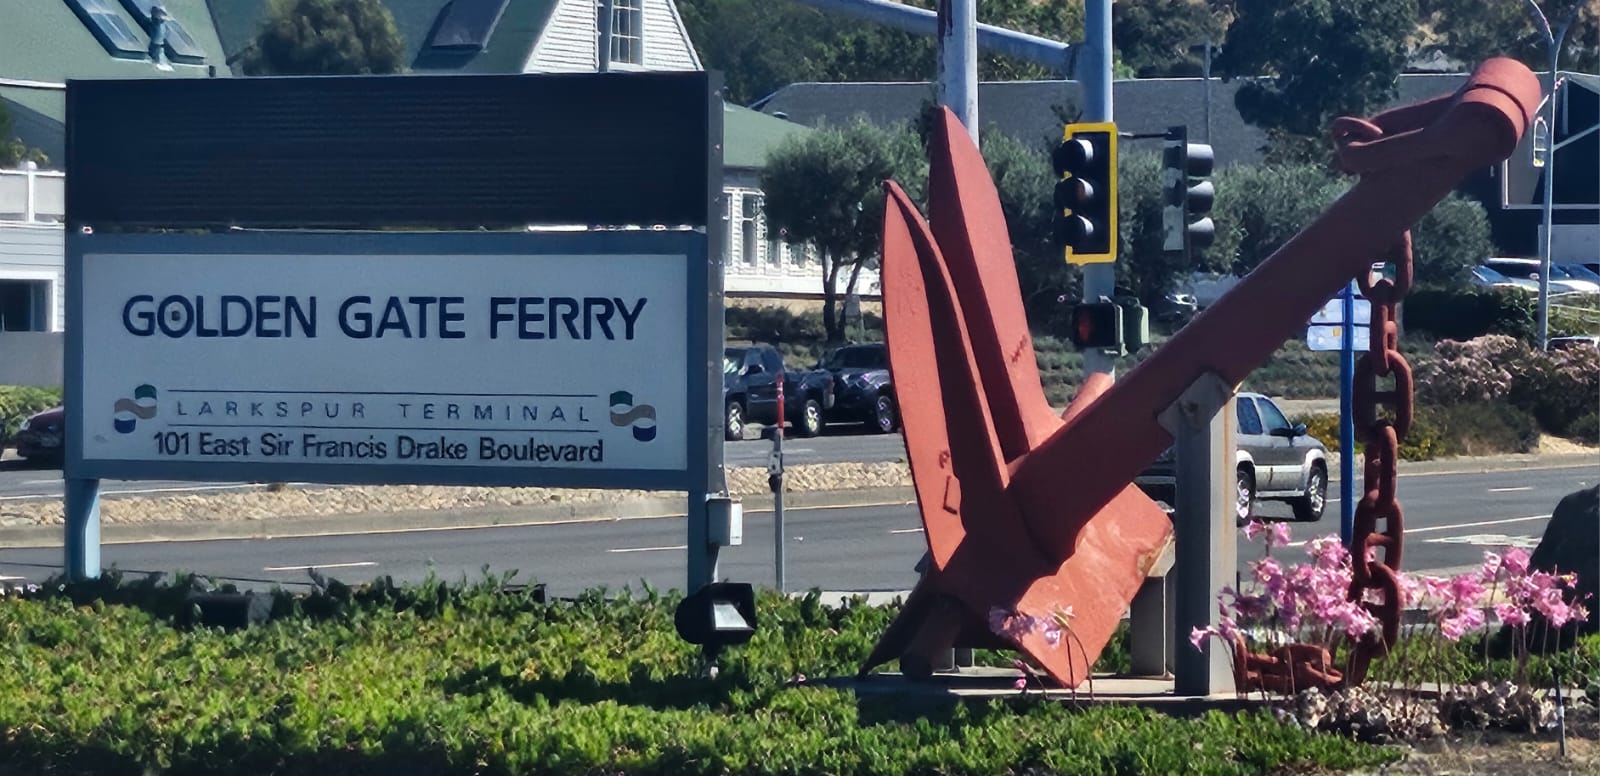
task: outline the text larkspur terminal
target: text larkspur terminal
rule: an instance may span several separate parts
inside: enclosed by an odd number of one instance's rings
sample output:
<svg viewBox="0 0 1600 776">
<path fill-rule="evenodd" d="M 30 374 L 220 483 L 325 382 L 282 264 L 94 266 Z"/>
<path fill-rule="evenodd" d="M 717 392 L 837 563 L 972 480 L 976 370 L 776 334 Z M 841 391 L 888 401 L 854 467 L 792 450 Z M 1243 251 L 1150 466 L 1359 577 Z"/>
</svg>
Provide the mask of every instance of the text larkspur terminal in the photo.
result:
<svg viewBox="0 0 1600 776">
<path fill-rule="evenodd" d="M 483 319 L 469 321 L 469 306 L 464 296 L 348 296 L 330 305 L 315 296 L 275 295 L 169 295 L 135 294 L 122 305 L 122 321 L 125 331 L 139 337 L 201 338 L 316 338 L 330 329 L 321 325 L 320 310 L 333 308 L 337 334 L 353 339 L 412 338 L 465 339 L 474 325 L 490 339 L 553 340 L 634 340 L 649 298 L 541 296 L 489 297 L 482 303 Z"/>
</svg>

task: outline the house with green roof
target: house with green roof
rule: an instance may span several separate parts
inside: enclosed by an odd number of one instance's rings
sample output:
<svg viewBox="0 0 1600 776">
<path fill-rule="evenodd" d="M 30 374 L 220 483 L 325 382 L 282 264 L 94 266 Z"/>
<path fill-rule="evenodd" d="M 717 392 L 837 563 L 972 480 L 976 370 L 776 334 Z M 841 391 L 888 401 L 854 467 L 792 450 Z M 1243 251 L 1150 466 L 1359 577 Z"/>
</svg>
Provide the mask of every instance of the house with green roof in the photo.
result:
<svg viewBox="0 0 1600 776">
<path fill-rule="evenodd" d="M 34 169 L 0 170 L 0 330 L 60 332 L 64 321 L 64 219 L 65 81 L 78 78 L 240 77 L 238 57 L 252 47 L 272 0 L 31 0 L 7 6 L 0 21 L 0 104 L 10 116 L 14 135 L 47 159 Z M 384 0 L 403 39 L 410 72 L 434 74 L 594 72 L 601 67 L 600 23 L 596 0 Z M 791 248 L 767 231 L 758 177 L 767 152 L 785 139 L 809 128 L 730 104 L 725 115 L 728 286 L 734 295 L 819 295 L 821 268 L 813 253 Z M 673 0 L 612 0 L 612 36 L 604 65 L 613 72 L 697 70 L 703 68 Z"/>
</svg>

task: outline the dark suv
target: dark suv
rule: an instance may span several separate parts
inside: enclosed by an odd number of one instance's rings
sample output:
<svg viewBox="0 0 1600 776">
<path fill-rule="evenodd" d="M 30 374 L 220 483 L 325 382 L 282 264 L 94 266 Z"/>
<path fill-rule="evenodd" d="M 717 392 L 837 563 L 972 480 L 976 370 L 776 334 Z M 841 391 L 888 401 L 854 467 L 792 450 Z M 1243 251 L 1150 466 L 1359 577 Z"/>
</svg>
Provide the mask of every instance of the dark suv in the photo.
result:
<svg viewBox="0 0 1600 776">
<path fill-rule="evenodd" d="M 887 347 L 883 342 L 843 346 L 827 352 L 816 368 L 831 372 L 835 379 L 836 402 L 828 415 L 829 422 L 860 422 L 876 433 L 890 433 L 898 429 L 899 421 L 892 382 Z"/>
<path fill-rule="evenodd" d="M 1239 393 L 1235 400 L 1236 420 L 1236 509 L 1239 522 L 1247 521 L 1252 515 L 1257 499 L 1288 501 L 1297 520 L 1315 521 L 1320 519 L 1325 508 L 1328 473 L 1326 447 L 1322 442 L 1308 435 L 1304 424 L 1292 425 L 1272 400 L 1258 393 Z M 1176 483 L 1173 449 L 1168 447 L 1156 461 L 1135 479 L 1135 484 L 1153 498 L 1172 503 Z"/>
<path fill-rule="evenodd" d="M 752 422 L 770 426 L 778 423 L 778 386 L 782 379 L 785 418 L 799 436 L 814 436 L 821 432 L 825 422 L 824 415 L 834 402 L 833 375 L 826 371 L 788 370 L 777 350 L 769 345 L 750 345 L 725 347 L 723 391 L 725 411 L 725 437 L 729 440 L 742 440 L 746 424 Z"/>
</svg>

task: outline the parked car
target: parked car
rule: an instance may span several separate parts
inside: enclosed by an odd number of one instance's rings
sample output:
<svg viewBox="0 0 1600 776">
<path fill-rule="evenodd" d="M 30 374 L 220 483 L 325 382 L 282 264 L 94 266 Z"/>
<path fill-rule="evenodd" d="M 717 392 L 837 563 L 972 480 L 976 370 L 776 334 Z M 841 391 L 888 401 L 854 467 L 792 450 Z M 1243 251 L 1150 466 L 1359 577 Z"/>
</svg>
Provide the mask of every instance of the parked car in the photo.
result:
<svg viewBox="0 0 1600 776">
<path fill-rule="evenodd" d="M 13 438 L 19 457 L 35 462 L 57 464 L 64 460 L 64 408 L 59 406 L 33 415 L 21 422 Z"/>
<path fill-rule="evenodd" d="M 883 342 L 842 346 L 827 352 L 816 368 L 830 372 L 834 377 L 836 400 L 827 416 L 828 422 L 860 422 L 876 433 L 891 433 L 899 428 L 899 416 L 890 374 L 888 348 Z"/>
<path fill-rule="evenodd" d="M 1308 435 L 1305 424 L 1292 425 L 1271 399 L 1261 394 L 1244 392 L 1238 394 L 1234 402 L 1237 422 L 1235 463 L 1236 475 L 1236 517 L 1241 523 L 1251 518 L 1256 500 L 1280 500 L 1290 503 L 1296 520 L 1318 521 L 1325 510 L 1328 479 L 1327 449 L 1321 441 Z M 1135 484 L 1153 498 L 1172 503 L 1176 484 L 1174 450 L 1169 447 L 1135 479 Z"/>
<path fill-rule="evenodd" d="M 769 345 L 750 345 L 725 347 L 723 390 L 725 411 L 725 435 L 728 440 L 742 440 L 746 425 L 752 422 L 770 426 L 778 424 L 778 387 L 781 379 L 784 393 L 784 419 L 800 436 L 815 436 L 824 428 L 824 414 L 834 405 L 834 377 L 825 370 L 788 370 L 777 350 Z"/>
<path fill-rule="evenodd" d="M 1537 289 L 1542 264 L 1540 259 L 1525 258 L 1497 257 L 1488 259 L 1483 265 L 1513 280 L 1520 279 L 1531 281 Z M 1575 292 L 1588 293 L 1600 292 L 1600 284 L 1580 279 L 1570 274 L 1558 264 L 1552 264 L 1548 286 L 1553 293 Z"/>
<path fill-rule="evenodd" d="M 1474 267 L 1472 271 L 1474 285 L 1489 288 L 1504 288 L 1537 293 L 1538 285 L 1535 281 L 1524 278 L 1511 278 L 1487 266 L 1480 265 Z"/>
</svg>

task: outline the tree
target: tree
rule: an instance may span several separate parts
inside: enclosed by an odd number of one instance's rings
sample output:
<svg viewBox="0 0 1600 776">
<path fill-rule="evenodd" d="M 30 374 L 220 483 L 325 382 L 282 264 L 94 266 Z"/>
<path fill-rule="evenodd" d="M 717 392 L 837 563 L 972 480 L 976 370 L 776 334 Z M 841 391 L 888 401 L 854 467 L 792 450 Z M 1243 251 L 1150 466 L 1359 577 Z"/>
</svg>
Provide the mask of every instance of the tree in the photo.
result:
<svg viewBox="0 0 1600 776">
<path fill-rule="evenodd" d="M 906 126 L 883 129 L 860 120 L 841 129 L 825 128 L 790 138 L 770 152 L 761 178 L 769 227 L 785 232 L 787 241 L 814 244 L 821 255 L 823 270 L 823 324 L 829 342 L 843 341 L 843 326 L 839 318 L 840 278 L 845 277 L 844 294 L 854 294 L 861 270 L 876 260 L 880 243 L 885 198 L 881 188 L 884 180 L 895 179 L 917 203 L 924 199 L 927 176 L 926 158 L 914 133 Z"/>
<path fill-rule="evenodd" d="M 1417 0 L 1237 0 L 1222 52 L 1214 64 L 1225 77 L 1251 78 L 1236 93 L 1236 106 L 1244 120 L 1269 131 L 1277 146 L 1297 147 L 1288 137 L 1322 138 L 1332 118 L 1345 115 L 1366 116 L 1395 98 L 1397 80 L 1407 59 L 1407 40 L 1416 30 Z M 1306 146 L 1299 145 L 1297 155 L 1306 153 Z"/>
<path fill-rule="evenodd" d="M 792 0 L 678 0 L 679 13 L 705 67 L 724 72 L 727 100 L 748 105 L 793 82 L 923 82 L 934 78 L 937 46 L 931 37 L 915 35 L 840 14 L 828 13 Z M 978 7 L 980 21 L 1060 40 L 1076 40 L 1082 36 L 1082 10 L 1081 3 L 1041 3 L 1030 0 L 987 0 Z M 1058 77 L 1033 64 L 981 52 L 979 77 L 989 81 Z M 906 4 L 931 9 L 935 0 L 911 0 Z"/>
<path fill-rule="evenodd" d="M 1425 41 L 1423 48 L 1440 52 L 1470 64 L 1495 55 L 1511 56 L 1541 72 L 1549 67 L 1546 46 L 1522 0 L 1419 0 L 1421 34 Z M 1554 28 L 1575 4 L 1579 10 L 1563 44 L 1561 68 L 1593 73 L 1600 68 L 1600 0 L 1544 0 L 1538 4 Z"/>
<path fill-rule="evenodd" d="M 1456 287 L 1468 283 L 1472 268 L 1496 253 L 1486 212 L 1481 202 L 1453 193 L 1425 215 L 1412 230 L 1414 282 L 1419 286 Z"/>
<path fill-rule="evenodd" d="M 0 168 L 13 168 L 26 161 L 34 161 L 43 166 L 47 161 L 47 157 L 37 149 L 31 149 L 16 136 L 13 121 L 5 105 L 4 101 L 0 101 Z"/>
<path fill-rule="evenodd" d="M 1194 53 L 1193 47 L 1202 46 L 1209 40 L 1220 44 L 1225 30 L 1220 20 L 1203 0 L 1123 0 L 1112 7 L 1118 53 L 1139 78 L 1200 76 L 1203 71 L 1202 57 Z"/>
<path fill-rule="evenodd" d="M 1328 206 L 1350 186 L 1350 180 L 1332 175 L 1318 164 L 1286 164 L 1233 165 L 1220 169 L 1215 177 L 1216 195 L 1213 217 L 1218 226 L 1217 240 L 1207 252 L 1206 269 L 1231 272 L 1240 276 L 1247 274 L 1326 210 Z"/>
<path fill-rule="evenodd" d="M 399 73 L 405 68 L 406 49 L 392 15 L 381 0 L 273 0 L 269 14 L 254 42 L 237 56 L 237 64 L 246 75 L 354 75 Z"/>
</svg>

